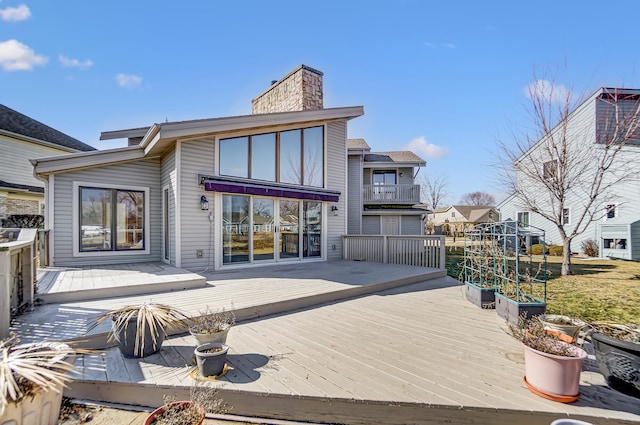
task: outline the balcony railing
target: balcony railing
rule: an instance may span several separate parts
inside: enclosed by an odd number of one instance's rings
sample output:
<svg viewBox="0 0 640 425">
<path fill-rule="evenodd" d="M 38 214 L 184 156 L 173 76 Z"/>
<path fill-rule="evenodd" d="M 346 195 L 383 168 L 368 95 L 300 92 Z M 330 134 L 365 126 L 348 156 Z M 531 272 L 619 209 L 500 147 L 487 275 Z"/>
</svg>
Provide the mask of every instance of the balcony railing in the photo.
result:
<svg viewBox="0 0 640 425">
<path fill-rule="evenodd" d="M 426 267 L 441 269 L 445 269 L 445 236 L 402 236 L 380 235 L 345 235 L 343 239 L 343 259 L 350 260 L 357 260 L 384 263 Z"/>
<path fill-rule="evenodd" d="M 420 202 L 420 185 L 406 184 L 401 184 L 397 185 L 363 185 L 363 203 L 368 204 L 415 204 Z"/>
</svg>

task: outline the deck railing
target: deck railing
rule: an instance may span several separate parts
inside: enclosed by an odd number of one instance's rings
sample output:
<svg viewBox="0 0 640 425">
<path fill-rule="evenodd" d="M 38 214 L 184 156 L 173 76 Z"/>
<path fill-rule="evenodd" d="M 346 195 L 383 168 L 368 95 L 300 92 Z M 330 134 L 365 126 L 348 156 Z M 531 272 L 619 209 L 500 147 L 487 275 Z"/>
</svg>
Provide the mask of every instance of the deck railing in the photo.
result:
<svg viewBox="0 0 640 425">
<path fill-rule="evenodd" d="M 371 204 L 416 203 L 420 203 L 420 185 L 407 184 L 389 185 L 365 185 L 363 187 L 363 203 Z"/>
<path fill-rule="evenodd" d="M 383 263 L 396 264 L 445 269 L 445 236 L 402 236 L 380 235 L 344 235 L 343 240 L 343 259 L 367 261 Z"/>
<path fill-rule="evenodd" d="M 24 305 L 32 305 L 35 287 L 34 282 L 36 267 L 36 239 L 37 229 L 8 229 L 2 228 L 0 232 L 3 242 L 0 243 L 0 339 L 8 336 L 11 317 Z"/>
</svg>

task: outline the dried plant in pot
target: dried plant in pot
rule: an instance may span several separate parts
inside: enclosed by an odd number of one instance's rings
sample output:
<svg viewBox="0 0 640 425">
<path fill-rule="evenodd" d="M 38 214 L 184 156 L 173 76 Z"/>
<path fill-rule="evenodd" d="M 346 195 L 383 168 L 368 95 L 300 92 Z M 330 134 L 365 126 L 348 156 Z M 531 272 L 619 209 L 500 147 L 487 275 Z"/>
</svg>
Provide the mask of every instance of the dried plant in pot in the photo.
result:
<svg viewBox="0 0 640 425">
<path fill-rule="evenodd" d="M 540 319 L 543 323 L 548 333 L 554 333 L 563 341 L 571 343 L 577 341 L 579 333 L 587 326 L 587 323 L 580 319 L 564 315 L 550 314 L 540 315 Z"/>
<path fill-rule="evenodd" d="M 112 319 L 112 324 L 109 341 L 115 340 L 124 356 L 129 357 L 145 357 L 159 351 L 166 336 L 167 332 L 176 331 L 185 327 L 185 322 L 189 320 L 187 316 L 179 310 L 167 305 L 150 303 L 146 304 L 126 306 L 103 314 L 97 318 L 89 329 L 93 329 L 108 318 Z"/>
<path fill-rule="evenodd" d="M 635 397 L 640 399 L 640 326 L 634 324 L 626 325 L 601 322 L 591 323 L 590 335 L 594 348 L 596 358 L 600 371 L 606 380 L 609 386 L 625 394 Z"/>
<path fill-rule="evenodd" d="M 13 337 L 8 339 L 0 341 L 0 424 L 19 425 L 25 423 L 35 423 L 47 425 L 54 425 L 58 423 L 58 417 L 62 400 L 62 393 L 64 385 L 71 380 L 70 373 L 73 369 L 72 360 L 75 352 L 67 345 L 62 343 L 46 342 L 18 345 L 16 339 Z"/>
<path fill-rule="evenodd" d="M 587 358 L 587 354 L 582 348 L 562 341 L 555 336 L 548 333 L 539 317 L 535 316 L 528 319 L 523 315 L 519 317 L 518 325 L 508 322 L 508 331 L 516 339 L 522 343 L 525 355 L 525 383 L 530 390 L 540 396 L 555 401 L 568 403 L 576 401 L 579 396 L 579 384 L 583 361 Z"/>
<path fill-rule="evenodd" d="M 213 311 L 207 306 L 205 310 L 200 312 L 199 316 L 191 319 L 191 323 L 189 327 L 189 332 L 193 335 L 196 340 L 198 345 L 206 344 L 215 342 L 225 344 L 229 330 L 235 323 L 236 318 L 234 312 L 223 309 L 220 311 Z"/>
<path fill-rule="evenodd" d="M 175 397 L 167 396 L 164 397 L 164 405 L 150 413 L 143 425 L 200 425 L 204 420 L 205 416 L 205 412 L 216 414 L 221 414 L 226 412 L 224 404 L 221 398 L 217 397 L 217 390 L 211 387 L 195 386 L 190 389 L 190 400 L 176 401 Z"/>
</svg>

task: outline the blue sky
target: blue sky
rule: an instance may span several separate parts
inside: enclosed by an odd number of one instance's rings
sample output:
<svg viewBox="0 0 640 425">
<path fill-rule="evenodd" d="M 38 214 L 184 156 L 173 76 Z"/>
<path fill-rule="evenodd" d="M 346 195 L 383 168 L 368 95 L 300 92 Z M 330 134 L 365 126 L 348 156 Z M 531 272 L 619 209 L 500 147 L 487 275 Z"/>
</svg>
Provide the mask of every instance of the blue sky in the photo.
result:
<svg viewBox="0 0 640 425">
<path fill-rule="evenodd" d="M 100 149 L 122 146 L 124 141 L 99 142 L 99 132 L 145 126 L 158 122 L 250 114 L 250 100 L 301 63 L 324 71 L 325 107 L 364 105 L 366 115 L 350 122 L 349 138 L 364 138 L 375 151 L 412 149 L 428 161 L 421 173 L 443 176 L 449 181 L 449 203 L 457 203 L 463 194 L 479 190 L 502 196 L 496 177 L 497 140 L 508 140 L 513 129 L 527 128 L 525 87 L 533 81 L 534 69 L 540 75 L 549 70 L 556 75 L 555 82 L 583 95 L 603 86 L 640 87 L 640 45 L 633 19 L 640 11 L 638 1 L 442 1 L 400 0 L 390 1 L 326 0 L 315 2 L 285 1 L 102 1 L 0 0 L 0 102 Z"/>
</svg>

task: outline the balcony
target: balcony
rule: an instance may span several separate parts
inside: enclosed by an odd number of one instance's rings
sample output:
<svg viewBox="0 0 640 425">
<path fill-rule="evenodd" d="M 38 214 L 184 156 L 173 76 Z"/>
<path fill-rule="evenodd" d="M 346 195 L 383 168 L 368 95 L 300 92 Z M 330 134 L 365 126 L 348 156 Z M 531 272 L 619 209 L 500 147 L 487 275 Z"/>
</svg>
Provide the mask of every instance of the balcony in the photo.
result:
<svg viewBox="0 0 640 425">
<path fill-rule="evenodd" d="M 408 184 L 401 184 L 397 185 L 363 185 L 363 204 L 415 204 L 420 202 L 420 185 Z"/>
</svg>

